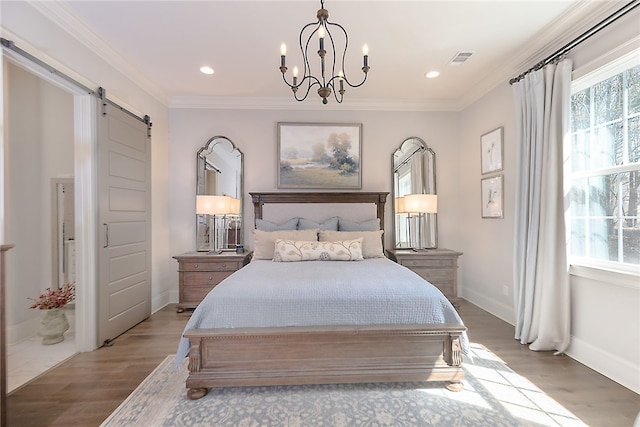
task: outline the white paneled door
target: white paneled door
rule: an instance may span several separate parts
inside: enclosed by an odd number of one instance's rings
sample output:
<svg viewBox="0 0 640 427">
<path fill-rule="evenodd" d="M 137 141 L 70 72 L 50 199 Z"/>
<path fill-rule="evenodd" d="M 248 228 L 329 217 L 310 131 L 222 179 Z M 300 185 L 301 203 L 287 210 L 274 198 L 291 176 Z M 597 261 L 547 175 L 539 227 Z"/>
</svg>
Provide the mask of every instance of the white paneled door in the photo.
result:
<svg viewBox="0 0 640 427">
<path fill-rule="evenodd" d="M 147 124 L 107 103 L 103 108 L 105 113 L 100 112 L 98 120 L 98 208 L 99 212 L 98 311 L 98 345 L 108 342 L 150 316 L 151 310 L 151 155 Z"/>
</svg>

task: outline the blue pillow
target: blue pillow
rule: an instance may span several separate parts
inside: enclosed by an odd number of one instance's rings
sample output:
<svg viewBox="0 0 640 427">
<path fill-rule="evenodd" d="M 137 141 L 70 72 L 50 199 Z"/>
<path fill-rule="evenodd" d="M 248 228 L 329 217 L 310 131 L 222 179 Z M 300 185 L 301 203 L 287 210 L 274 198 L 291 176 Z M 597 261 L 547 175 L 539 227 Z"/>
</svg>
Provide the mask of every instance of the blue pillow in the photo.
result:
<svg viewBox="0 0 640 427">
<path fill-rule="evenodd" d="M 312 229 L 316 229 L 330 231 L 338 231 L 338 217 L 336 216 L 328 219 L 321 223 L 316 222 L 308 219 L 303 218 L 299 218 L 298 227 L 299 230 Z"/>
<path fill-rule="evenodd" d="M 280 224 L 261 219 L 256 219 L 255 224 L 257 230 L 266 231 L 292 230 L 297 230 L 299 217 L 294 217 Z"/>
<path fill-rule="evenodd" d="M 361 222 L 357 222 L 341 219 L 339 219 L 338 226 L 338 231 L 375 231 L 380 230 L 380 221 L 378 217 L 374 219 L 368 220 Z"/>
</svg>

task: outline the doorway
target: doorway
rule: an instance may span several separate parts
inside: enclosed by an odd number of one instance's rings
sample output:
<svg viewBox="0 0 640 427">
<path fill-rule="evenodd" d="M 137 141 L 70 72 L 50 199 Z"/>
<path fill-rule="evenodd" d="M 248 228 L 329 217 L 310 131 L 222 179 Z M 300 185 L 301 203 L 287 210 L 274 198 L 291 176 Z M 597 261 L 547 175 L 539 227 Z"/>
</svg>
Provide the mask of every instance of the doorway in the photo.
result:
<svg viewBox="0 0 640 427">
<path fill-rule="evenodd" d="M 29 310 L 27 297 L 38 296 L 37 290 L 25 289 L 26 285 L 37 283 L 40 288 L 58 286 L 62 282 L 76 281 L 76 300 L 69 318 L 71 329 L 65 333 L 65 342 L 50 346 L 43 346 L 38 342 L 38 349 L 25 358 L 17 347 L 9 350 L 9 368 L 19 366 L 17 384 L 54 366 L 79 351 L 91 351 L 97 348 L 96 334 L 95 293 L 96 224 L 95 211 L 95 136 L 97 105 L 95 97 L 27 59 L 4 51 L 3 84 L 7 94 L 2 98 L 7 113 L 2 121 L 4 130 L 4 145 L 0 157 L 10 170 L 24 170 L 24 176 L 12 176 L 8 168 L 0 177 L 0 192 L 4 205 L 3 240 L 17 244 L 9 257 L 7 269 L 8 311 L 8 343 L 23 343 L 30 333 L 35 341 L 38 320 L 33 310 Z M 9 97 L 15 77 L 12 73 L 19 74 L 25 88 L 33 91 L 27 93 L 28 97 Z M 27 150 L 28 143 L 22 144 L 20 132 L 11 134 L 16 128 L 14 120 L 18 120 L 29 136 L 28 141 L 40 141 L 38 149 Z M 64 123 L 70 130 L 60 139 L 43 127 Z M 23 280 L 19 275 L 25 271 L 41 272 L 43 276 L 35 280 Z M 58 103 L 49 98 L 56 90 L 65 101 L 64 118 Z M 26 240 L 15 230 L 21 227 L 35 236 L 33 241 Z M 24 159 L 14 163 L 11 159 L 17 148 L 25 151 Z M 58 232 L 59 223 L 49 212 L 63 217 L 64 231 Z M 32 362 L 33 354 L 45 354 L 44 364 Z M 27 359 L 31 368 L 39 366 L 39 373 L 23 371 Z M 46 90 L 45 103 L 33 94 L 38 90 Z M 52 183 L 52 177 L 76 177 L 61 179 L 62 187 Z M 31 203 L 35 200 L 39 201 L 36 206 L 18 209 L 19 204 Z M 32 263 L 36 256 L 39 260 L 39 269 L 34 269 Z M 35 182 L 34 187 L 24 187 L 28 179 Z M 27 98 L 31 101 L 32 108 L 25 108 Z M 13 142 L 13 152 L 8 148 Z M 11 364 L 11 359 L 19 361 Z"/>
</svg>

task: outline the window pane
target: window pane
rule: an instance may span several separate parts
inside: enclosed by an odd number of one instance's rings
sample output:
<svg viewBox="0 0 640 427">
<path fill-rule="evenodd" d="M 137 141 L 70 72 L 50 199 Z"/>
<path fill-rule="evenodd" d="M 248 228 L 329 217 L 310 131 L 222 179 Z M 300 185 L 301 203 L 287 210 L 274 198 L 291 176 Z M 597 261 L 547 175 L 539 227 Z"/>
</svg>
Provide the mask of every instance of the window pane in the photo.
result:
<svg viewBox="0 0 640 427">
<path fill-rule="evenodd" d="M 571 249 L 571 254 L 575 256 L 583 257 L 587 255 L 586 250 L 586 221 L 583 219 L 573 219 L 571 222 L 570 245 Z"/>
<path fill-rule="evenodd" d="M 589 197 L 588 204 L 589 208 L 588 215 L 594 217 L 598 217 L 613 216 L 616 212 L 618 196 L 617 179 L 617 174 L 604 176 L 594 177 L 589 178 L 588 199 Z"/>
<path fill-rule="evenodd" d="M 603 220 L 593 219 L 589 221 L 589 251 L 588 256 L 599 260 L 610 261 L 617 261 L 617 238 L 614 225 L 612 220 Z"/>
<path fill-rule="evenodd" d="M 589 129 L 590 125 L 590 90 L 588 88 L 571 96 L 571 129 L 575 132 L 581 130 Z"/>
<path fill-rule="evenodd" d="M 630 115 L 640 113 L 640 66 L 636 66 L 627 71 L 627 81 L 629 105 L 628 108 Z"/>
<path fill-rule="evenodd" d="M 595 125 L 604 124 L 617 119 L 620 119 L 622 115 L 622 104 L 623 100 L 622 91 L 622 75 L 618 74 L 593 86 L 595 115 Z"/>
<path fill-rule="evenodd" d="M 588 169 L 589 163 L 589 146 L 590 130 L 582 130 L 572 135 L 572 152 L 571 159 L 572 171 L 582 171 Z"/>
<path fill-rule="evenodd" d="M 591 160 L 587 169 L 595 169 L 612 166 L 617 164 L 618 154 L 622 155 L 622 127 L 618 124 L 612 124 L 607 126 L 597 128 L 594 130 L 593 139 L 591 143 L 589 159 Z"/>
<path fill-rule="evenodd" d="M 629 163 L 636 163 L 640 162 L 640 116 L 637 116 L 628 120 L 628 151 Z"/>
<path fill-rule="evenodd" d="M 575 217 L 586 216 L 586 197 L 588 185 L 588 179 L 574 179 L 572 182 L 572 187 L 569 194 L 570 206 L 572 216 Z"/>
<path fill-rule="evenodd" d="M 640 264 L 640 228 L 623 228 L 623 263 L 629 263 Z"/>
</svg>

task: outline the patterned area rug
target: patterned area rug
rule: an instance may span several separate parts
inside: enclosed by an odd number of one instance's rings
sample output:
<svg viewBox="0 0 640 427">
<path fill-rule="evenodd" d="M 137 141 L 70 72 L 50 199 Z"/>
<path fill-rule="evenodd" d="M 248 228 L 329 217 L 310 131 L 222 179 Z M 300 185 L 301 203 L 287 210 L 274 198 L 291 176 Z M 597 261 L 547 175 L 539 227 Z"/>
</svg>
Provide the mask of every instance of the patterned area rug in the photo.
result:
<svg viewBox="0 0 640 427">
<path fill-rule="evenodd" d="M 178 370 L 173 369 L 173 356 L 168 356 L 103 423 L 102 427 L 143 426 L 247 426 L 327 427 L 378 426 L 471 426 L 475 427 L 522 426 L 587 426 L 525 378 L 515 373 L 486 348 L 473 343 L 471 347 L 473 361 L 465 361 L 463 366 L 467 374 L 463 392 L 447 391 L 441 382 L 425 383 L 363 384 L 224 388 L 213 391 L 200 400 L 191 401 L 186 398 L 185 380 L 187 375 L 186 358 Z"/>
</svg>

